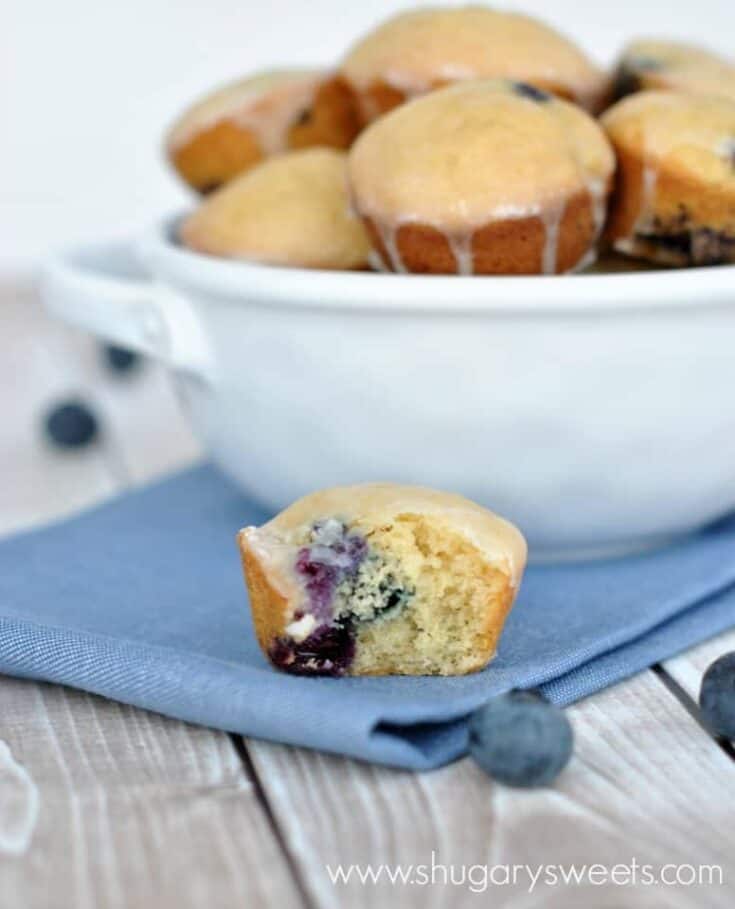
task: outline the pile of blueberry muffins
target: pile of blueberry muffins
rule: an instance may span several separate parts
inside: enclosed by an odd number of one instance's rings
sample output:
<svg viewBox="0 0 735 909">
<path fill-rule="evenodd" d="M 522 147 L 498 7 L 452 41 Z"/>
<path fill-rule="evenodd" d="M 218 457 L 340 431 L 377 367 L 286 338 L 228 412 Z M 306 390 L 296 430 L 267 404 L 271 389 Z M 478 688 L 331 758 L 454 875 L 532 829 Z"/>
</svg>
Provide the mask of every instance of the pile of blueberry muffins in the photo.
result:
<svg viewBox="0 0 735 909">
<path fill-rule="evenodd" d="M 481 6 L 418 9 L 393 17 L 357 42 L 333 71 L 279 70 L 251 76 L 212 93 L 184 113 L 167 134 L 167 155 L 182 179 L 207 198 L 182 224 L 180 238 L 186 246 L 207 254 L 281 266 L 442 274 L 558 274 L 583 270 L 602 247 L 661 266 L 717 265 L 735 262 L 735 65 L 701 48 L 672 42 L 638 41 L 626 48 L 613 74 L 602 71 L 570 41 L 534 18 Z"/>
</svg>

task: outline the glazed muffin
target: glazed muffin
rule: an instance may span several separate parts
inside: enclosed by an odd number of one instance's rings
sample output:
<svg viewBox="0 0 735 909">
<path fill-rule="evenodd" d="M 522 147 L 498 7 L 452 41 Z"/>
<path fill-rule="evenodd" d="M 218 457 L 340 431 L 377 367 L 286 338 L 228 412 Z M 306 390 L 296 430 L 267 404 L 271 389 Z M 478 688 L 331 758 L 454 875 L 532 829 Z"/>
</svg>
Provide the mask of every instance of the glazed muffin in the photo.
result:
<svg viewBox="0 0 735 909">
<path fill-rule="evenodd" d="M 400 14 L 382 24 L 353 47 L 342 64 L 340 73 L 354 93 L 362 122 L 366 123 L 406 100 L 457 80 L 503 78 L 521 81 L 576 102 L 592 111 L 600 108 L 609 91 L 609 80 L 576 46 L 548 26 L 530 17 L 480 6 L 468 6 L 456 8 L 424 8 Z"/>
<path fill-rule="evenodd" d="M 203 194 L 212 191 L 268 156 L 288 150 L 320 145 L 347 149 L 357 132 L 357 122 L 351 94 L 339 78 L 314 70 L 280 70 L 264 73 L 229 84 L 202 99 L 183 114 L 170 130 L 166 142 L 167 155 L 180 176 L 192 187 Z"/>
<path fill-rule="evenodd" d="M 623 52 L 614 82 L 614 92 L 617 99 L 642 90 L 669 90 L 726 96 L 735 99 L 735 64 L 703 48 L 683 43 L 643 40 L 630 44 Z"/>
<path fill-rule="evenodd" d="M 363 225 L 350 209 L 346 186 L 346 157 L 344 152 L 325 148 L 313 148 L 284 154 L 267 160 L 236 178 L 204 200 L 196 211 L 185 219 L 180 230 L 180 239 L 188 248 L 213 255 L 283 266 L 336 269 L 359 269 L 366 268 L 370 245 Z"/>
<path fill-rule="evenodd" d="M 615 164 L 611 146 L 597 123 L 578 107 L 527 84 L 495 80 L 460 83 L 428 94 L 383 116 L 362 133 L 348 155 L 348 170 L 353 206 L 364 219 L 377 253 L 376 265 L 397 272 L 460 274 L 549 274 L 569 272 L 590 262 L 605 219 L 606 203 Z"/>
<path fill-rule="evenodd" d="M 608 230 L 610 242 L 617 251 L 653 262 L 673 266 L 726 264 L 735 262 L 735 102 L 726 98 L 667 92 L 641 92 L 621 101 L 604 114 L 602 122 L 617 152 L 619 165 Z"/>
<path fill-rule="evenodd" d="M 332 488 L 301 499 L 263 526 L 243 529 L 238 537 L 256 633 L 260 646 L 274 666 L 290 673 L 307 675 L 462 674 L 481 669 L 493 657 L 503 625 L 515 597 L 525 565 L 526 543 L 517 528 L 463 497 L 418 487 L 385 483 Z"/>
</svg>

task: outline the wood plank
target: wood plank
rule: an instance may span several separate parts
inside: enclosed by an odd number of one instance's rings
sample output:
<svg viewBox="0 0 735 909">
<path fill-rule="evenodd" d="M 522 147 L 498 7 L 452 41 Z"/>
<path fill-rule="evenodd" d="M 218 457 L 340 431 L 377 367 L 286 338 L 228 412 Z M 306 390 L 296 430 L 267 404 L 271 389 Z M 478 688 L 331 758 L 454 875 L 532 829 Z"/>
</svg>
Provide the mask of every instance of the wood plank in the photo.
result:
<svg viewBox="0 0 735 909">
<path fill-rule="evenodd" d="M 303 904 L 252 785 L 228 736 L 67 689 L 5 678 L 0 685 L 0 732 L 14 763 L 30 779 L 30 789 L 17 779 L 4 783 L 0 772 L 0 806 L 14 805 L 12 813 L 0 812 L 0 845 L 10 824 L 14 843 L 21 841 L 22 818 L 35 814 L 27 804 L 33 790 L 38 800 L 37 820 L 28 832 L 27 850 L 21 859 L 0 847 L 0 890 L 3 906 L 29 909 L 73 906 L 77 909 L 155 906 L 161 909 L 210 906 L 260 905 L 299 906 Z"/>
<path fill-rule="evenodd" d="M 371 906 L 397 896 L 401 904 L 446 905 L 448 887 L 331 885 L 323 867 L 328 862 L 430 862 L 449 864 L 588 862 L 643 861 L 727 862 L 725 880 L 732 879 L 732 862 L 719 842 L 733 808 L 733 767 L 723 752 L 708 739 L 651 672 L 572 708 L 579 742 L 575 759 L 554 790 L 522 794 L 495 786 L 468 760 L 428 775 L 413 775 L 292 748 L 251 741 L 246 745 L 292 856 L 316 906 Z M 37 906 L 43 890 L 60 882 L 74 895 L 64 905 L 145 905 L 156 890 L 156 905 L 218 905 L 221 883 L 225 897 L 241 886 L 236 859 L 252 888 L 240 891 L 237 904 L 262 904 L 265 884 L 251 863 L 268 870 L 267 885 L 280 887 L 278 902 L 298 900 L 291 876 L 253 792 L 232 777 L 242 773 L 227 737 L 72 692 L 17 681 L 0 684 L 0 700 L 8 684 L 38 691 L 18 716 L 8 772 L 12 800 L 15 824 L 8 841 L 22 844 L 23 772 L 30 772 L 41 794 L 41 811 L 26 860 L 0 858 L 0 892 L 20 896 L 12 905 Z M 198 452 L 178 414 L 163 376 L 152 369 L 126 383 L 101 374 L 93 343 L 59 328 L 54 342 L 59 362 L 53 382 L 68 382 L 67 361 L 107 414 L 110 428 L 101 474 L 114 489 L 144 479 Z M 493 888 L 493 905 L 556 906 L 618 904 L 620 896 L 613 888 L 559 888 L 527 897 L 525 879 L 517 888 Z M 56 858 L 61 839 L 54 829 L 77 824 L 67 869 L 45 875 L 37 888 L 6 875 L 5 863 L 17 871 Z M 726 905 L 716 887 L 700 892 L 681 889 L 666 891 L 668 905 Z M 660 898 L 641 888 L 625 891 L 625 907 L 658 905 Z M 451 887 L 452 906 L 477 899 L 469 883 Z M 228 852 L 216 833 L 224 828 L 243 854 Z M 184 747 L 168 727 L 182 727 L 196 739 Z M 50 746 L 48 728 L 66 744 L 61 755 Z M 99 711 L 118 716 L 113 732 L 109 716 L 99 733 Z M 183 766 L 169 755 L 185 751 L 195 756 Z M 113 892 L 121 880 L 128 892 L 125 903 Z M 51 804 L 52 829 L 43 826 Z M 3 715 L 0 711 L 0 731 L 8 738 Z M 56 460 L 44 469 L 58 471 Z"/>
<path fill-rule="evenodd" d="M 270 898 L 287 907 L 303 904 L 258 794 L 227 734 L 188 725 L 71 690 L 0 677 L 0 905 L 33 909 L 140 906 L 264 905 Z M 72 512 L 161 471 L 189 462 L 198 452 L 162 371 L 149 364 L 143 373 L 126 381 L 103 370 L 95 341 L 46 319 L 31 288 L 0 290 L 0 315 L 3 321 L 4 355 L 0 362 L 0 384 L 4 413 L 0 470 L 14 481 L 0 486 L 0 530 L 7 531 Z M 102 443 L 67 455 L 41 443 L 39 416 L 50 403 L 72 393 L 91 401 L 105 421 Z"/>
<path fill-rule="evenodd" d="M 0 485 L 0 532 L 9 532 L 70 513 L 112 494 L 116 488 L 115 476 L 110 472 L 109 453 L 105 447 L 95 446 L 73 453 L 55 451 L 44 439 L 42 431 L 43 414 L 52 403 L 86 389 L 88 382 L 68 348 L 65 332 L 62 328 L 44 320 L 33 290 L 22 286 L 0 287 L 0 318 L 3 328 L 3 351 L 0 360 L 0 388 L 3 416 L 0 426 L 0 475 L 6 479 Z"/>
<path fill-rule="evenodd" d="M 0 286 L 0 315 L 3 325 L 3 356 L 0 360 L 0 384 L 3 406 L 0 452 L 0 471 L 3 477 L 13 477 L 13 482 L 0 484 L 0 523 L 2 532 L 7 533 L 67 515 L 109 497 L 124 487 L 153 479 L 166 472 L 186 467 L 203 455 L 180 408 L 170 378 L 160 366 L 146 361 L 139 373 L 120 377 L 103 366 L 97 341 L 50 318 L 42 308 L 34 289 L 25 285 Z M 43 415 L 54 403 L 76 396 L 90 402 L 102 422 L 101 443 L 71 452 L 58 451 L 45 440 L 42 430 Z"/>
<path fill-rule="evenodd" d="M 708 667 L 719 657 L 727 653 L 735 651 L 735 629 L 703 643 L 687 652 L 664 662 L 662 665 L 665 670 L 681 687 L 694 702 L 698 703 L 701 680 Z"/>
<path fill-rule="evenodd" d="M 284 836 L 315 902 L 324 907 L 373 907 L 391 898 L 406 906 L 446 906 L 450 889 L 452 906 L 463 907 L 478 899 L 467 881 L 462 886 L 442 885 L 443 872 L 436 871 L 437 886 L 397 885 L 331 884 L 325 865 L 358 863 L 431 864 L 456 865 L 455 881 L 461 877 L 459 866 L 574 863 L 652 863 L 721 864 L 726 887 L 637 887 L 621 890 L 613 885 L 545 888 L 529 897 L 527 877 L 516 886 L 492 886 L 492 906 L 648 906 L 731 906 L 735 861 L 726 831 L 735 808 L 735 766 L 650 671 L 626 683 L 592 697 L 569 709 L 578 740 L 574 759 L 552 789 L 522 793 L 495 785 L 468 759 L 429 774 L 415 775 L 288 747 L 250 741 L 250 753 Z"/>
<path fill-rule="evenodd" d="M 74 360 L 84 375 L 99 412 L 104 417 L 108 450 L 118 458 L 113 465 L 123 486 L 136 485 L 153 480 L 165 473 L 185 468 L 203 456 L 202 446 L 195 438 L 176 394 L 174 382 L 163 367 L 145 358 L 136 370 L 129 373 L 115 373 L 104 366 L 99 341 L 72 328 L 62 326 L 67 360 Z"/>
</svg>

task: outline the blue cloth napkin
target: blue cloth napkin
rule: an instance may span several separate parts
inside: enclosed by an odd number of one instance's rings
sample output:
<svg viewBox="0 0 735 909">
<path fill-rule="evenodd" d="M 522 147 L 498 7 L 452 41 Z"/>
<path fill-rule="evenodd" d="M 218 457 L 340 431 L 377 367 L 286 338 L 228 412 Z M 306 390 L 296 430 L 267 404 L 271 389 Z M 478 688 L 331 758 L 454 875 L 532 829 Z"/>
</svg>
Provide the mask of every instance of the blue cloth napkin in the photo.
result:
<svg viewBox="0 0 735 909">
<path fill-rule="evenodd" d="M 735 517 L 667 551 L 614 561 L 529 569 L 495 659 L 483 673 L 457 678 L 304 679 L 272 671 L 260 653 L 253 634 L 234 533 L 245 524 L 260 523 L 269 516 L 235 490 L 213 467 L 204 465 L 132 493 L 71 520 L 0 542 L 0 672 L 62 683 L 190 721 L 250 735 L 352 755 L 366 760 L 418 769 L 434 768 L 459 756 L 466 750 L 466 716 L 486 699 L 512 687 L 540 686 L 553 701 L 566 705 L 735 624 Z"/>
</svg>

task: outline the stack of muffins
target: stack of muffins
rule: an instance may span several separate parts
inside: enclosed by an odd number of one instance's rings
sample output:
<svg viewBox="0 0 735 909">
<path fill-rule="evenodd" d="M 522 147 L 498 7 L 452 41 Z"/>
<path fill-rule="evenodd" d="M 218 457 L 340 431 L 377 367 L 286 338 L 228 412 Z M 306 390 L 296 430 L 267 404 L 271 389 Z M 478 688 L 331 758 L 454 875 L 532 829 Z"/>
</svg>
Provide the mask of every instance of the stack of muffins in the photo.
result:
<svg viewBox="0 0 735 909">
<path fill-rule="evenodd" d="M 562 274 L 582 270 L 602 247 L 659 265 L 684 266 L 735 263 L 735 65 L 700 48 L 668 42 L 638 41 L 626 48 L 614 73 L 604 73 L 567 39 L 534 18 L 478 6 L 419 9 L 394 17 L 357 42 L 334 71 L 284 70 L 260 74 L 221 89 L 189 109 L 168 132 L 167 156 L 183 179 L 206 198 L 181 226 L 181 241 L 192 249 L 214 255 L 280 266 L 442 274 Z"/>
</svg>

